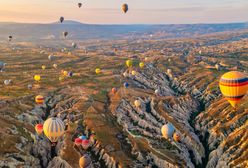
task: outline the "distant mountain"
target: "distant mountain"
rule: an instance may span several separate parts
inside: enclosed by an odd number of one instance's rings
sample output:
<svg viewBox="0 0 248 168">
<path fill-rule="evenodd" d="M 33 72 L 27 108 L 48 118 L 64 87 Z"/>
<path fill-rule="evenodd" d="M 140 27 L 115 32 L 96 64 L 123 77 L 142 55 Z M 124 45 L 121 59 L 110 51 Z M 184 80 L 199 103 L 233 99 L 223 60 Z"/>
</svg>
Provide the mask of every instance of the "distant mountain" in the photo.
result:
<svg viewBox="0 0 248 168">
<path fill-rule="evenodd" d="M 58 22 L 60 21 L 52 23 L 50 24 L 60 24 L 73 25 L 85 25 L 83 23 L 76 21 L 70 20 L 67 20 L 63 21 L 63 23 Z"/>
<path fill-rule="evenodd" d="M 197 35 L 202 35 L 212 33 L 227 31 L 233 31 L 245 29 L 248 29 L 248 24 L 246 23 L 215 24 L 183 24 L 175 25 L 177 24 L 167 25 L 108 25 L 86 24 L 70 20 L 67 20 L 62 23 L 38 24 L 14 23 L 0 23 L 0 40 L 6 40 L 9 35 L 12 35 L 16 41 L 32 41 L 51 38 L 54 39 L 61 39 L 63 38 L 62 34 L 65 30 L 69 32 L 68 39 L 102 39 L 125 38 L 148 38 L 152 37 L 157 38 L 164 38 L 187 37 L 191 37 Z"/>
</svg>

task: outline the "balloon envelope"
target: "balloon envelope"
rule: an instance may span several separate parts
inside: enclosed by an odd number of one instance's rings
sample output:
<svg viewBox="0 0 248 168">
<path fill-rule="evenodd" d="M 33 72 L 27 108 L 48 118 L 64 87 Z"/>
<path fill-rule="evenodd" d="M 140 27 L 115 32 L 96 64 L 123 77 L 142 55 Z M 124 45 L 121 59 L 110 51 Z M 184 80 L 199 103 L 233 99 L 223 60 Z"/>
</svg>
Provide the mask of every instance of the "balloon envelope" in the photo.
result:
<svg viewBox="0 0 248 168">
<path fill-rule="evenodd" d="M 123 4 L 122 6 L 122 10 L 125 14 L 128 10 L 128 5 L 127 4 Z"/>
<path fill-rule="evenodd" d="M 242 73 L 237 71 L 232 71 L 225 73 L 221 78 L 219 84 L 220 89 L 224 97 L 228 100 L 232 107 L 236 107 L 237 105 L 240 101 L 246 94 L 248 89 L 248 77 Z"/>
<path fill-rule="evenodd" d="M 35 97 L 35 101 L 38 105 L 42 105 L 44 102 L 44 97 L 42 95 L 38 95 Z"/>
<path fill-rule="evenodd" d="M 74 141 L 75 145 L 80 146 L 82 142 L 82 139 L 78 138 L 77 137 Z"/>
<path fill-rule="evenodd" d="M 133 63 L 132 60 L 127 60 L 126 63 L 127 68 L 128 67 L 132 67 Z"/>
<path fill-rule="evenodd" d="M 125 89 L 126 87 L 127 89 L 129 85 L 126 81 L 124 84 Z"/>
<path fill-rule="evenodd" d="M 96 74 L 100 74 L 101 73 L 101 69 L 100 68 L 96 68 L 95 71 Z"/>
<path fill-rule="evenodd" d="M 140 68 L 143 68 L 145 66 L 144 62 L 140 62 L 139 64 Z"/>
<path fill-rule="evenodd" d="M 90 141 L 86 139 L 84 140 L 82 140 L 82 144 L 81 144 L 83 149 L 86 150 L 88 149 L 90 145 Z"/>
<path fill-rule="evenodd" d="M 81 157 L 79 161 L 79 164 L 80 168 L 90 168 L 90 167 L 92 163 L 91 162 L 91 158 L 87 155 L 85 155 Z"/>
<path fill-rule="evenodd" d="M 35 75 L 34 78 L 35 81 L 39 82 L 41 79 L 40 75 Z"/>
<path fill-rule="evenodd" d="M 135 100 L 134 105 L 135 103 L 136 108 L 139 108 L 141 105 L 141 101 L 139 100 Z"/>
<path fill-rule="evenodd" d="M 60 118 L 54 117 L 47 119 L 44 123 L 43 127 L 44 133 L 49 140 L 53 143 L 57 142 L 60 137 L 64 134 L 65 128 L 63 121 Z"/>
<path fill-rule="evenodd" d="M 176 141 L 180 141 L 181 138 L 179 133 L 175 132 L 173 135 L 173 139 Z"/>
<path fill-rule="evenodd" d="M 60 22 L 62 23 L 64 21 L 64 17 L 60 17 Z"/>
<path fill-rule="evenodd" d="M 167 139 L 172 137 L 173 134 L 175 130 L 174 126 L 170 123 L 163 125 L 161 129 L 161 130 L 163 137 Z"/>
<path fill-rule="evenodd" d="M 42 134 L 43 130 L 43 124 L 37 124 L 35 127 L 35 129 L 38 135 Z"/>
<path fill-rule="evenodd" d="M 114 95 L 117 91 L 117 89 L 116 88 L 112 88 L 112 90 L 111 90 Z"/>
</svg>

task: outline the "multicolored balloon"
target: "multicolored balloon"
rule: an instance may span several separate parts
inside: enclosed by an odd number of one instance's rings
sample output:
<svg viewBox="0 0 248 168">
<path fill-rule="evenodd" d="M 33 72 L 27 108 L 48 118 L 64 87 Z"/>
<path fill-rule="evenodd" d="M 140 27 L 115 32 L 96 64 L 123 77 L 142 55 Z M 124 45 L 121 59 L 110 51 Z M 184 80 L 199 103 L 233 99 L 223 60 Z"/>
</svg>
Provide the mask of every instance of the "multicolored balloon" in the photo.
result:
<svg viewBox="0 0 248 168">
<path fill-rule="evenodd" d="M 35 98 L 35 100 L 36 104 L 41 105 L 44 103 L 44 97 L 41 95 L 37 95 Z"/>
<path fill-rule="evenodd" d="M 53 143 L 56 143 L 60 137 L 64 134 L 65 130 L 65 127 L 63 122 L 60 118 L 54 117 L 47 119 L 44 123 L 43 127 L 44 133 L 49 140 Z"/>
<path fill-rule="evenodd" d="M 235 108 L 237 105 L 246 94 L 248 89 L 248 77 L 244 74 L 240 72 L 236 71 L 231 71 L 226 73 L 220 78 L 219 85 L 220 89 L 223 95 L 228 101 L 231 105 L 231 106 Z"/>
</svg>

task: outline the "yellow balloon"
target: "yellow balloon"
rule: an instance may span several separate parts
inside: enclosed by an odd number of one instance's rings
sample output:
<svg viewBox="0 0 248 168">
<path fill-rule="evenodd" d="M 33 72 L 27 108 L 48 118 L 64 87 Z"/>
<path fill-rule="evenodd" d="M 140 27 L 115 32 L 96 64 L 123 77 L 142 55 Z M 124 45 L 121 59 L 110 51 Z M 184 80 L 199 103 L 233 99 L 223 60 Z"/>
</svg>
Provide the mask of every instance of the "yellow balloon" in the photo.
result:
<svg viewBox="0 0 248 168">
<path fill-rule="evenodd" d="M 42 105 L 44 102 L 44 97 L 41 95 L 39 95 L 35 97 L 35 102 L 40 105 Z"/>
<path fill-rule="evenodd" d="M 128 67 L 132 67 L 133 63 L 132 60 L 127 60 L 126 63 L 127 68 Z"/>
<path fill-rule="evenodd" d="M 134 105 L 135 103 L 136 108 L 139 108 L 141 105 L 141 101 L 139 100 L 135 100 Z"/>
<path fill-rule="evenodd" d="M 137 72 L 133 70 L 132 72 L 131 72 L 134 77 L 137 73 Z"/>
<path fill-rule="evenodd" d="M 40 75 L 35 75 L 34 78 L 35 81 L 39 82 L 41 79 Z"/>
<path fill-rule="evenodd" d="M 63 121 L 59 118 L 55 117 L 53 117 L 48 119 L 44 122 L 43 129 L 44 133 L 49 140 L 53 143 L 56 143 L 60 137 L 64 134 L 65 128 Z"/>
<path fill-rule="evenodd" d="M 45 70 L 46 68 L 46 66 L 44 65 L 42 65 L 42 69 Z"/>
<path fill-rule="evenodd" d="M 100 74 L 101 73 L 101 69 L 100 68 L 96 68 L 95 71 L 96 74 Z"/>
<path fill-rule="evenodd" d="M 236 107 L 237 105 L 246 94 L 248 90 L 248 77 L 244 74 L 240 72 L 236 71 L 230 71 L 232 72 L 225 73 L 221 78 L 219 84 L 220 89 L 223 95 L 228 101 L 231 105 L 232 107 Z"/>
<path fill-rule="evenodd" d="M 66 76 L 68 75 L 68 72 L 67 71 L 63 71 L 63 75 Z"/>
<path fill-rule="evenodd" d="M 140 68 L 143 68 L 145 66 L 144 62 L 140 62 L 139 64 Z"/>
<path fill-rule="evenodd" d="M 60 76 L 59 79 L 59 81 L 63 81 L 64 79 L 64 77 Z"/>
</svg>

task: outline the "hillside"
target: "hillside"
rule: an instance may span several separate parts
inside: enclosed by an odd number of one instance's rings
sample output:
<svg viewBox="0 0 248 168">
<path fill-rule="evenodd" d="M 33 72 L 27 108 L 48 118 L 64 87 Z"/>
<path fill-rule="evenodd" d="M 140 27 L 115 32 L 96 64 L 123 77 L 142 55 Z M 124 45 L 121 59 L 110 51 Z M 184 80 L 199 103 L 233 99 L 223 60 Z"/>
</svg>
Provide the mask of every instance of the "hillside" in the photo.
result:
<svg viewBox="0 0 248 168">
<path fill-rule="evenodd" d="M 168 167 L 172 168 L 183 167 L 215 168 L 230 167 L 244 168 L 248 166 L 247 158 L 248 96 L 244 97 L 236 109 L 233 109 L 220 93 L 218 82 L 221 75 L 232 70 L 237 70 L 248 74 L 248 32 L 243 24 L 217 25 L 139 25 L 135 26 L 99 25 L 87 25 L 71 22 L 63 26 L 56 23 L 46 25 L 28 24 L 15 24 L 8 30 L 8 24 L 2 25 L 1 31 L 5 33 L 18 31 L 16 38 L 11 43 L 1 42 L 0 47 L 1 51 L 0 60 L 7 63 L 5 69 L 0 74 L 0 119 L 1 123 L 0 134 L 0 167 L 25 167 L 50 168 L 54 167 L 77 168 L 79 158 L 84 154 L 89 154 L 94 168 L 139 168 L 143 167 L 162 168 Z M 55 153 L 51 153 L 51 144 L 44 134 L 38 136 L 33 127 L 38 123 L 43 123 L 47 118 L 53 116 L 60 117 L 68 126 L 66 131 L 57 144 Z M 20 41 L 16 40 L 30 34 L 30 40 L 43 37 L 49 32 L 59 38 L 61 33 L 64 29 L 79 34 L 77 41 L 78 48 L 71 47 L 72 39 L 76 38 L 73 34 L 67 39 L 54 39 L 42 45 L 40 41 Z M 180 134 L 180 141 L 162 138 L 161 127 L 169 122 L 174 126 L 176 132 Z M 138 36 L 143 38 L 129 40 L 124 38 L 107 40 L 108 39 L 95 40 L 91 38 L 107 37 L 109 33 L 124 35 L 130 31 L 139 31 Z M 80 146 L 74 145 L 74 139 L 84 134 L 89 139 L 94 137 L 89 148 L 85 150 Z M 45 102 L 42 106 L 35 104 L 34 97 L 39 94 L 45 96 Z M 181 37 L 173 39 L 167 39 L 160 31 L 172 32 L 170 37 Z M 127 68 L 124 62 L 129 59 L 133 59 L 133 67 Z M 74 75 L 70 77 L 61 75 L 63 71 L 71 71 Z M 39 83 L 32 80 L 35 74 L 42 75 Z M 3 82 L 7 79 L 11 79 L 12 83 L 6 86 Z M 51 61 L 47 58 L 52 53 L 56 58 Z M 143 69 L 138 66 L 141 60 L 145 65 Z M 135 100 L 140 100 L 140 107 L 135 106 Z M 157 35 L 153 38 L 148 38 L 153 31 Z M 100 74 L 95 73 L 96 67 L 102 70 Z M 114 87 L 118 90 L 115 94 L 110 90 Z M 125 88 L 123 83 L 128 81 L 129 87 Z M 215 68 L 215 64 L 220 64 L 220 69 Z M 42 70 L 41 65 L 46 65 L 46 69 Z M 32 84 L 32 89 L 28 89 L 28 84 Z M 55 62 L 59 67 L 52 67 Z M 96 32 L 94 36 L 90 32 Z M 132 71 L 137 72 L 133 76 Z"/>
</svg>

